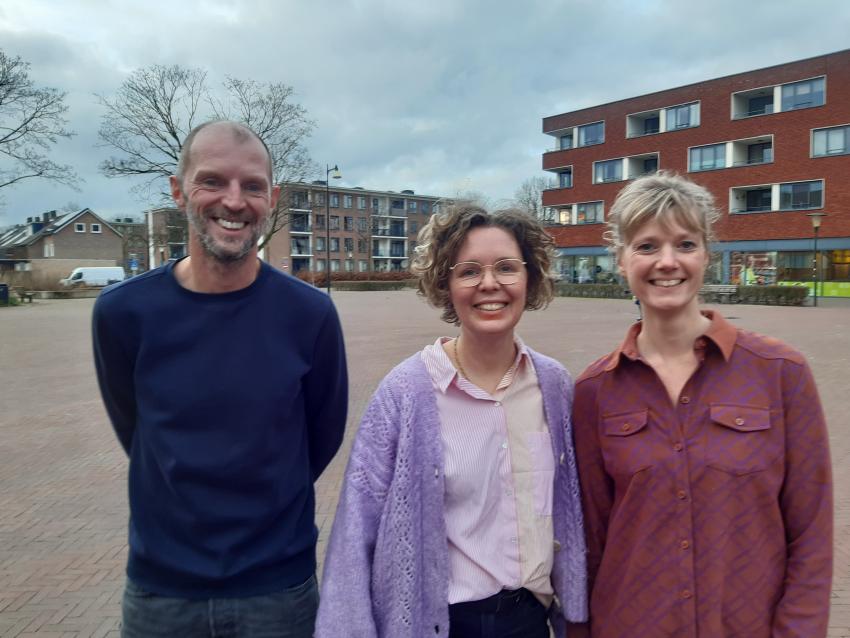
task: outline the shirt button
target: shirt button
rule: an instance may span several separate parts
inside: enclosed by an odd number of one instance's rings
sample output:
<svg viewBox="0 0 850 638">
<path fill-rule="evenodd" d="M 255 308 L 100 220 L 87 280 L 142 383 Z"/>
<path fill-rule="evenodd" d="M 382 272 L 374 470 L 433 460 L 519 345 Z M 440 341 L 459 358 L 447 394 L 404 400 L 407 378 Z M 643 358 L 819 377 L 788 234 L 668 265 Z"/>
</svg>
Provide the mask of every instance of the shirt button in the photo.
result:
<svg viewBox="0 0 850 638">
<path fill-rule="evenodd" d="M 512 544 L 516 544 L 517 543 L 517 539 L 516 537 L 512 537 L 511 536 L 510 541 Z"/>
<path fill-rule="evenodd" d="M 507 449 L 508 445 L 508 443 L 507 442 L 503 442 L 501 445 L 502 449 Z"/>
<path fill-rule="evenodd" d="M 631 428 L 631 424 L 629 423 L 624 423 L 621 427 L 622 431 L 624 431 L 625 432 L 630 430 Z"/>
<path fill-rule="evenodd" d="M 554 552 L 559 552 L 562 548 L 561 544 L 558 540 L 554 540 L 553 542 L 553 546 Z"/>
<path fill-rule="evenodd" d="M 682 500 L 686 499 L 687 495 L 687 493 L 683 490 L 678 490 L 676 494 L 677 498 L 681 499 Z"/>
<path fill-rule="evenodd" d="M 512 491 L 508 489 L 504 491 L 506 496 L 510 496 L 512 495 Z"/>
<path fill-rule="evenodd" d="M 687 404 L 690 402 L 690 398 L 687 396 L 683 396 L 680 398 L 680 402 L 683 404 Z"/>
<path fill-rule="evenodd" d="M 690 545 L 689 541 L 687 540 L 682 540 L 680 544 L 681 549 L 685 550 L 689 549 Z"/>
<path fill-rule="evenodd" d="M 679 442 L 678 442 L 673 445 L 674 452 L 675 451 L 679 452 L 683 450 L 684 448 L 683 444 Z"/>
<path fill-rule="evenodd" d="M 744 425 L 745 421 L 743 418 L 739 417 L 735 419 L 735 424 L 739 426 L 740 426 Z"/>
<path fill-rule="evenodd" d="M 497 401 L 493 403 L 495 407 L 500 407 L 501 405 L 502 404 L 498 401 Z"/>
<path fill-rule="evenodd" d="M 681 597 L 684 599 L 690 599 L 692 596 L 692 592 L 686 589 L 681 592 Z"/>
</svg>

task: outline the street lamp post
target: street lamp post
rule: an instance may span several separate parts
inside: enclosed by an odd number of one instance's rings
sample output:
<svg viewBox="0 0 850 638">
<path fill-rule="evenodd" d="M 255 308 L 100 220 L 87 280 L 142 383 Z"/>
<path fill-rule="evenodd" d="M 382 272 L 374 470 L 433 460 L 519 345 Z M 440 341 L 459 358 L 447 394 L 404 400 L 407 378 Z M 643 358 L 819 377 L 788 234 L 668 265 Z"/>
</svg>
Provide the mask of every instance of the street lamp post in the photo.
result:
<svg viewBox="0 0 850 638">
<path fill-rule="evenodd" d="M 813 306 L 817 307 L 819 275 L 819 263 L 817 249 L 819 230 L 822 219 L 827 214 L 819 212 L 807 213 L 807 216 L 811 218 L 814 235 L 813 250 L 814 255 L 813 268 L 813 284 L 814 289 Z"/>
<path fill-rule="evenodd" d="M 331 278 L 330 255 L 330 213 L 329 186 L 329 178 L 340 179 L 341 174 L 336 163 L 332 168 L 326 163 L 326 178 L 325 182 L 326 190 L 326 250 L 326 283 L 327 293 L 330 297 L 331 291 Z"/>
</svg>

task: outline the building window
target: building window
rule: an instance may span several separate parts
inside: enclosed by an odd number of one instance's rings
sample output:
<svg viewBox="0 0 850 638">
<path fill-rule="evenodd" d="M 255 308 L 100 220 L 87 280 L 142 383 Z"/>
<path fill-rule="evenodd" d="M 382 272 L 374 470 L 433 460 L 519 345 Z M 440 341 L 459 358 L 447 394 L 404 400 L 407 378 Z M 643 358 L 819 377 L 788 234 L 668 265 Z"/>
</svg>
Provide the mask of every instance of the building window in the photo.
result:
<svg viewBox="0 0 850 638">
<path fill-rule="evenodd" d="M 604 122 L 597 122 L 578 127 L 578 137 L 579 139 L 578 146 L 582 147 L 592 145 L 604 143 Z"/>
<path fill-rule="evenodd" d="M 595 202 L 581 203 L 577 205 L 577 215 L 576 224 L 585 224 L 600 223 L 604 221 L 603 208 L 603 202 Z"/>
<path fill-rule="evenodd" d="M 643 159 L 643 164 L 642 171 L 641 175 L 645 175 L 652 174 L 658 171 L 659 164 L 657 156 Z"/>
<path fill-rule="evenodd" d="M 335 208 L 339 208 L 339 194 L 334 193 L 330 195 L 330 207 Z"/>
<path fill-rule="evenodd" d="M 823 195 L 823 184 L 821 180 L 816 181 L 802 182 L 786 184 L 780 184 L 780 210 L 792 210 L 818 208 L 822 207 Z"/>
<path fill-rule="evenodd" d="M 346 259 L 345 262 L 345 271 L 348 272 L 353 272 L 354 270 L 354 261 L 350 259 Z"/>
<path fill-rule="evenodd" d="M 291 255 L 310 255 L 309 238 L 303 237 L 294 237 L 291 241 Z"/>
<path fill-rule="evenodd" d="M 726 167 L 726 143 L 718 144 L 692 148 L 690 149 L 689 164 L 689 170 L 693 172 L 718 169 Z"/>
<path fill-rule="evenodd" d="M 100 233 L 102 232 L 101 228 L 101 224 L 97 223 L 93 223 L 91 224 L 90 225 L 90 232 L 95 233 Z"/>
<path fill-rule="evenodd" d="M 358 263 L 360 272 L 367 272 L 368 270 L 368 261 L 366 260 L 359 260 Z"/>
<path fill-rule="evenodd" d="M 567 150 L 573 148 L 573 133 L 567 133 L 569 134 L 560 135 L 558 139 L 558 150 Z"/>
<path fill-rule="evenodd" d="M 368 226 L 368 221 L 366 217 L 357 217 L 357 231 L 361 233 L 366 233 Z"/>
<path fill-rule="evenodd" d="M 824 105 L 824 77 L 782 85 L 782 111 L 787 111 Z"/>
<path fill-rule="evenodd" d="M 325 227 L 325 215 L 321 214 L 317 214 L 315 217 L 315 225 L 316 229 L 324 229 Z"/>
<path fill-rule="evenodd" d="M 361 253 L 365 253 L 368 249 L 367 242 L 365 239 L 358 239 L 357 248 L 357 252 Z"/>
<path fill-rule="evenodd" d="M 767 163 L 772 162 L 772 142 L 750 144 L 747 148 L 747 164 L 749 165 Z"/>
<path fill-rule="evenodd" d="M 353 206 L 353 196 L 351 195 L 344 195 L 344 208 L 352 208 Z"/>
<path fill-rule="evenodd" d="M 345 238 L 344 239 L 344 249 L 346 253 L 350 253 L 354 251 L 353 244 L 353 238 L 347 237 Z"/>
<path fill-rule="evenodd" d="M 670 131 L 679 129 L 699 126 L 700 121 L 699 114 L 699 103 L 693 103 L 684 105 L 672 107 L 666 109 L 666 130 Z"/>
<path fill-rule="evenodd" d="M 366 206 L 366 197 L 362 196 L 358 196 L 357 201 L 358 206 L 357 206 L 359 210 L 365 210 Z"/>
<path fill-rule="evenodd" d="M 339 272 L 340 270 L 340 260 L 338 259 L 332 259 L 330 263 L 331 265 L 331 272 Z"/>
<path fill-rule="evenodd" d="M 623 163 L 622 159 L 615 159 L 613 160 L 594 162 L 594 183 L 601 183 L 619 181 L 623 180 Z"/>
<path fill-rule="evenodd" d="M 404 210 L 404 200 L 398 199 L 393 199 L 391 204 L 391 208 L 394 210 Z"/>
<path fill-rule="evenodd" d="M 344 230 L 347 231 L 353 231 L 354 225 L 353 217 L 349 216 L 345 216 L 344 219 Z"/>
<path fill-rule="evenodd" d="M 54 244 L 52 240 L 45 240 L 43 247 L 43 256 L 46 258 L 50 258 L 55 256 Z"/>
<path fill-rule="evenodd" d="M 339 230 L 339 216 L 333 215 L 331 216 L 330 217 L 330 230 Z"/>
<path fill-rule="evenodd" d="M 419 228 L 418 223 L 417 221 L 411 219 L 410 224 L 410 232 L 413 233 L 417 233 Z"/>
<path fill-rule="evenodd" d="M 567 169 L 565 170 L 561 170 L 558 174 L 558 182 L 559 188 L 571 188 L 573 185 L 573 180 L 572 169 Z"/>
<path fill-rule="evenodd" d="M 316 262 L 316 268 L 317 272 L 324 272 L 326 268 L 326 263 L 325 259 L 317 259 Z"/>
<path fill-rule="evenodd" d="M 421 202 L 420 205 L 420 212 L 423 214 L 430 214 L 430 203 L 428 202 Z"/>
<path fill-rule="evenodd" d="M 820 157 L 832 155 L 847 154 L 850 150 L 850 126 L 841 126 L 814 130 L 812 136 L 813 157 Z"/>
<path fill-rule="evenodd" d="M 86 231 L 85 224 L 83 223 L 75 223 L 74 228 L 75 232 L 78 233 L 85 233 Z"/>
<path fill-rule="evenodd" d="M 407 206 L 409 211 L 416 211 L 417 209 L 417 201 L 414 201 L 408 200 L 408 206 Z"/>
<path fill-rule="evenodd" d="M 339 252 L 339 238 L 335 237 L 331 237 L 330 240 L 330 252 L 335 253 Z"/>
<path fill-rule="evenodd" d="M 760 189 L 750 190 L 746 192 L 746 201 L 745 212 L 759 212 L 770 211 L 772 208 L 772 195 L 770 187 Z"/>
<path fill-rule="evenodd" d="M 323 192 L 320 192 L 316 193 L 317 200 L 317 204 L 323 206 L 325 203 L 325 193 Z"/>
<path fill-rule="evenodd" d="M 315 237 L 315 248 L 317 252 L 323 252 L 326 250 L 325 237 Z"/>
</svg>

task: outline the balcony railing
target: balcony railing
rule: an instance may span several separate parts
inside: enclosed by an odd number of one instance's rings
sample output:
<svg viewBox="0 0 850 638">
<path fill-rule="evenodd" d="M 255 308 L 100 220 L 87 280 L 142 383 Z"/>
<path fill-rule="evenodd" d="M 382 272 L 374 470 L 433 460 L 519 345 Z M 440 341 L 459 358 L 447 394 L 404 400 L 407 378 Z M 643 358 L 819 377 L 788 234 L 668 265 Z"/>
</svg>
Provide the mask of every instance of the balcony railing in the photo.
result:
<svg viewBox="0 0 850 638">
<path fill-rule="evenodd" d="M 774 112 L 774 108 L 772 104 L 769 104 L 764 106 L 749 110 L 735 113 L 735 119 L 741 119 L 760 115 L 771 114 Z"/>
<path fill-rule="evenodd" d="M 748 206 L 741 208 L 734 209 L 730 212 L 737 214 L 764 212 L 772 211 L 773 207 L 770 205 L 763 205 L 759 206 Z"/>
<path fill-rule="evenodd" d="M 398 228 L 384 229 L 379 228 L 379 229 L 372 229 L 372 235 L 378 237 L 397 237 L 401 238 L 406 237 L 406 233 L 405 233 L 403 228 Z"/>
<path fill-rule="evenodd" d="M 290 228 L 291 232 L 311 232 L 311 228 L 309 223 L 305 223 L 301 222 L 302 223 L 291 223 Z"/>
</svg>

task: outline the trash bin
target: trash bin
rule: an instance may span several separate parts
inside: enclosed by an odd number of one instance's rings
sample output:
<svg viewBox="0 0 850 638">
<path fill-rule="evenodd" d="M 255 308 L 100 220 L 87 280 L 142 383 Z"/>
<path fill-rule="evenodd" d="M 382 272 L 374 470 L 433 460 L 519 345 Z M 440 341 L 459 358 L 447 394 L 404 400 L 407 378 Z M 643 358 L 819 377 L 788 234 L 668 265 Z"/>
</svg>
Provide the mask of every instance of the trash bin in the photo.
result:
<svg viewBox="0 0 850 638">
<path fill-rule="evenodd" d="M 9 289 L 7 284 L 0 283 L 0 305 L 9 305 Z"/>
</svg>

